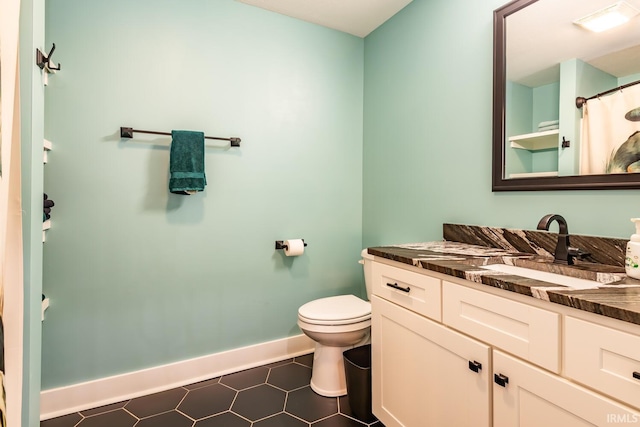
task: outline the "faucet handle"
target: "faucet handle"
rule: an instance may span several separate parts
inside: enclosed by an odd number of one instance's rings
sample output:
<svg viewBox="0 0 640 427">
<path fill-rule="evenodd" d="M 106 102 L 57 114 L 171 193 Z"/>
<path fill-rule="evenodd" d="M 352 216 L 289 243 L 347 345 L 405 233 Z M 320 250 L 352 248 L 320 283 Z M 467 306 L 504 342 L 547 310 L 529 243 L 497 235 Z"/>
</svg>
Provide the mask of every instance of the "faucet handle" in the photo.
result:
<svg viewBox="0 0 640 427">
<path fill-rule="evenodd" d="M 568 256 L 580 259 L 584 259 L 590 256 L 592 254 L 591 253 L 575 247 L 568 247 Z"/>
</svg>

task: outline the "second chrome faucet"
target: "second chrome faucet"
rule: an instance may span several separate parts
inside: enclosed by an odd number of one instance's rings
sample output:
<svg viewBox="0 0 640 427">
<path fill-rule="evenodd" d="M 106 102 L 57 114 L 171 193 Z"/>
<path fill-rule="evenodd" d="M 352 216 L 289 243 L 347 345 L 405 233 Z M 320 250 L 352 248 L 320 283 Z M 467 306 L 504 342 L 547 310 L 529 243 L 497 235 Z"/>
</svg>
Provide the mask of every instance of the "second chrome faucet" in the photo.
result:
<svg viewBox="0 0 640 427">
<path fill-rule="evenodd" d="M 556 221 L 559 227 L 558 238 L 554 255 L 554 262 L 562 264 L 573 265 L 575 257 L 582 258 L 587 256 L 590 254 L 579 249 L 570 246 L 570 242 L 567 222 L 561 215 L 555 214 L 547 214 L 539 222 L 537 226 L 537 230 L 544 230 L 548 231 L 552 222 Z"/>
</svg>

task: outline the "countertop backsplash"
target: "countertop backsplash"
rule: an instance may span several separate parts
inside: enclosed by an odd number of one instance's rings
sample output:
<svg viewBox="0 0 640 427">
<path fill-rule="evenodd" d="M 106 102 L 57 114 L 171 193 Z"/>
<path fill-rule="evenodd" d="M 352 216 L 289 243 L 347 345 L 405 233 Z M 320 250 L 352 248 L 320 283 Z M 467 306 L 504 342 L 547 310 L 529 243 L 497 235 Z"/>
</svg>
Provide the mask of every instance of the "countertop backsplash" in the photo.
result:
<svg viewBox="0 0 640 427">
<path fill-rule="evenodd" d="M 544 231 L 511 229 L 493 227 L 453 224 L 444 223 L 443 228 L 443 237 L 445 241 L 459 242 L 474 245 L 498 248 L 510 251 L 534 254 L 552 257 L 556 246 L 557 238 L 557 233 Z M 583 261 L 594 263 L 624 267 L 624 259 L 628 240 L 622 239 L 580 235 L 570 233 L 570 242 L 572 247 L 578 248 L 591 254 Z"/>
</svg>

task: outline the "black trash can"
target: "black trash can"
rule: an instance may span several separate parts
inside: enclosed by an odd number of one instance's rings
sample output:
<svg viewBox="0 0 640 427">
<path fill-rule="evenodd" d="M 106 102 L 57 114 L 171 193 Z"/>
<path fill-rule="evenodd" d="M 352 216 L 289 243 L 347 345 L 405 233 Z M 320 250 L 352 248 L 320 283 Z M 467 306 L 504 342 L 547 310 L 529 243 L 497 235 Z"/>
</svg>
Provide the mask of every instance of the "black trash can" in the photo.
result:
<svg viewBox="0 0 640 427">
<path fill-rule="evenodd" d="M 348 398 L 350 407 L 352 412 L 355 417 L 364 422 L 371 422 L 377 420 L 372 413 L 371 356 L 371 345 L 366 345 L 348 350 L 343 353 Z"/>
</svg>

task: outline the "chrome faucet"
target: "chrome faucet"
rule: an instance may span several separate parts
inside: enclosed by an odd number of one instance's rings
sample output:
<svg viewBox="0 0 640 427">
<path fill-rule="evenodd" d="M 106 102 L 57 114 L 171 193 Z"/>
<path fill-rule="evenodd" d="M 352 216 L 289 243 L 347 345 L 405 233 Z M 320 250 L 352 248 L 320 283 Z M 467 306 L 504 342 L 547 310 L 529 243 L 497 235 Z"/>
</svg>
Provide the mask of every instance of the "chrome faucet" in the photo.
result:
<svg viewBox="0 0 640 427">
<path fill-rule="evenodd" d="M 537 226 L 537 230 L 544 230 L 548 231 L 550 226 L 553 221 L 557 222 L 559 226 L 558 238 L 554 255 L 554 263 L 573 265 L 575 257 L 583 258 L 591 254 L 570 246 L 570 242 L 567 222 L 561 215 L 555 214 L 547 214 L 539 222 Z"/>
</svg>

